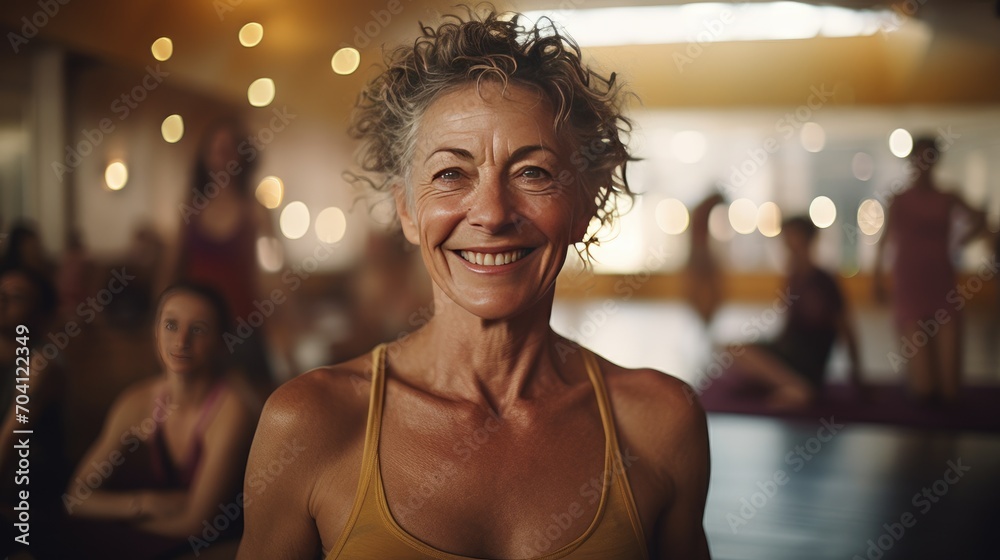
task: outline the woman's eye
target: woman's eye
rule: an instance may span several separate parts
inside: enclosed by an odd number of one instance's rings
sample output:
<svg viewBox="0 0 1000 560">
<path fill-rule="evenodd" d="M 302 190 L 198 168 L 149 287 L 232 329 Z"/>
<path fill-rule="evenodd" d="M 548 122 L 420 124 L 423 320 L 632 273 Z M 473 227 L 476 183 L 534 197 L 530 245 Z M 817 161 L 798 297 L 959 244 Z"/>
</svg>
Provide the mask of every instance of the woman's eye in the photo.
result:
<svg viewBox="0 0 1000 560">
<path fill-rule="evenodd" d="M 521 173 L 525 178 L 530 179 L 545 179 L 550 177 L 550 174 L 545 170 L 541 168 L 537 167 L 527 167 Z"/>
<path fill-rule="evenodd" d="M 450 169 L 439 172 L 434 175 L 434 179 L 441 179 L 447 181 L 456 181 L 461 179 L 462 175 L 458 170 L 453 169 Z"/>
<path fill-rule="evenodd" d="M 166 330 L 170 330 L 172 331 L 177 329 L 176 324 L 169 321 L 165 323 L 165 326 Z"/>
</svg>

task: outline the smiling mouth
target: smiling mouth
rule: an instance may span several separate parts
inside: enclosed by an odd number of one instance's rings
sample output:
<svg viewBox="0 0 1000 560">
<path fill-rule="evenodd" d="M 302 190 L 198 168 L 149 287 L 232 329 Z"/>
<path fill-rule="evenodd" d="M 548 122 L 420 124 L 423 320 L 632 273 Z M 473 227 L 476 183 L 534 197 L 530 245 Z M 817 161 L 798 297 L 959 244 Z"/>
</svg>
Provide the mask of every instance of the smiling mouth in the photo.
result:
<svg viewBox="0 0 1000 560">
<path fill-rule="evenodd" d="M 534 249 L 521 249 L 498 253 L 484 253 L 464 250 L 456 252 L 469 263 L 486 266 L 500 266 L 513 263 L 530 253 Z"/>
</svg>

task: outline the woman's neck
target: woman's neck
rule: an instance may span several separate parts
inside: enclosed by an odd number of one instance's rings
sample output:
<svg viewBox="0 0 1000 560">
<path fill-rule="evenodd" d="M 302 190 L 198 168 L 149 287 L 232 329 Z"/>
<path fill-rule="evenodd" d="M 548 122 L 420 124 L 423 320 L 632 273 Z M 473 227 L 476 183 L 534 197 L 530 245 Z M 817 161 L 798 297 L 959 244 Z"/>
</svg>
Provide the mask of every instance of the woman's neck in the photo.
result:
<svg viewBox="0 0 1000 560">
<path fill-rule="evenodd" d="M 414 371 L 426 389 L 444 398 L 476 402 L 492 409 L 502 411 L 521 399 L 530 399 L 549 388 L 566 383 L 561 373 L 566 354 L 577 348 L 554 333 L 549 325 L 554 292 L 550 292 L 532 307 L 517 316 L 501 320 L 485 320 L 470 313 L 452 301 L 435 286 L 435 305 L 434 316 L 425 327 L 388 347 L 390 363 L 401 364 L 402 371 Z"/>
<path fill-rule="evenodd" d="M 183 374 L 167 371 L 166 376 L 167 393 L 170 401 L 181 407 L 185 407 L 189 405 L 199 405 L 207 396 L 216 379 L 210 372 L 201 372 L 190 374 Z"/>
</svg>

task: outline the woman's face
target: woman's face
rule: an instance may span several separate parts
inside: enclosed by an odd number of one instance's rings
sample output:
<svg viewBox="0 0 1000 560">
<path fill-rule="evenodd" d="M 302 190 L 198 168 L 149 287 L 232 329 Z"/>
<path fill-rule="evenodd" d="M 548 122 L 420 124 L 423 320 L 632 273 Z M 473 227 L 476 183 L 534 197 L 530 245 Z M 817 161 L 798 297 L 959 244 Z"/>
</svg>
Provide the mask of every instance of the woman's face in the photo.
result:
<svg viewBox="0 0 1000 560">
<path fill-rule="evenodd" d="M 196 295 L 184 292 L 179 292 L 171 295 L 163 302 L 155 332 L 158 352 L 165 368 L 170 371 L 183 375 L 202 370 L 211 366 L 213 358 L 220 349 L 221 335 L 212 306 L 202 298 Z"/>
<path fill-rule="evenodd" d="M 397 189 L 396 200 L 405 235 L 413 243 L 420 245 L 422 257 L 437 287 L 454 302 L 485 320 L 509 317 L 529 308 L 552 289 L 570 245 L 583 239 L 590 217 L 576 182 L 556 180 L 567 176 L 569 156 L 553 128 L 553 113 L 548 103 L 532 89 L 512 84 L 503 93 L 499 84 L 484 80 L 477 89 L 474 83 L 444 94 L 428 107 L 419 124 L 407 188 L 412 189 L 412 206 L 408 206 L 404 189 Z"/>
<path fill-rule="evenodd" d="M 218 173 L 226 171 L 227 166 L 232 162 L 240 163 L 238 149 L 234 133 L 227 128 L 222 128 L 214 132 L 208 145 L 205 163 L 208 170 Z"/>
</svg>

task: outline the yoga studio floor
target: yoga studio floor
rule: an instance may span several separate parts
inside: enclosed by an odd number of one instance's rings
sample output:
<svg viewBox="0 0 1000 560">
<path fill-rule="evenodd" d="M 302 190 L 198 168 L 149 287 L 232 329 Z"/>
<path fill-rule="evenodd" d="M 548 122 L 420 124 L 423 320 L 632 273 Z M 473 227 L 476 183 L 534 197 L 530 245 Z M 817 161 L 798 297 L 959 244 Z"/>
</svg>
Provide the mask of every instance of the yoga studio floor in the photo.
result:
<svg viewBox="0 0 1000 560">
<path fill-rule="evenodd" d="M 1000 435 L 984 432 L 931 430 L 846 422 L 831 416 L 792 420 L 712 412 L 709 417 L 712 458 L 712 478 L 704 524 L 715 560 L 849 560 L 1000 559 L 1000 503 Z"/>
</svg>

